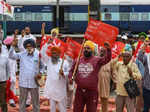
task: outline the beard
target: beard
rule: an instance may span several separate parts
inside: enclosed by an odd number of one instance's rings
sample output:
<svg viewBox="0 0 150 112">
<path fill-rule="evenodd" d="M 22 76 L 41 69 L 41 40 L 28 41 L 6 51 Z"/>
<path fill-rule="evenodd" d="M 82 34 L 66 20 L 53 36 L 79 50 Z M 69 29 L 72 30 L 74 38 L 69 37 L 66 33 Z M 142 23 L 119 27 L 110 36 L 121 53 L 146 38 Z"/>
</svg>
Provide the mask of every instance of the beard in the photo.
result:
<svg viewBox="0 0 150 112">
<path fill-rule="evenodd" d="M 52 59 L 52 63 L 55 64 L 57 64 L 59 60 L 59 56 L 57 57 L 53 57 L 53 55 L 51 59 Z"/>
<path fill-rule="evenodd" d="M 92 52 L 86 51 L 84 51 L 84 56 L 87 57 L 87 58 L 92 56 Z"/>
<path fill-rule="evenodd" d="M 29 50 L 27 49 L 28 54 L 33 54 L 34 50 L 34 48 Z"/>
</svg>

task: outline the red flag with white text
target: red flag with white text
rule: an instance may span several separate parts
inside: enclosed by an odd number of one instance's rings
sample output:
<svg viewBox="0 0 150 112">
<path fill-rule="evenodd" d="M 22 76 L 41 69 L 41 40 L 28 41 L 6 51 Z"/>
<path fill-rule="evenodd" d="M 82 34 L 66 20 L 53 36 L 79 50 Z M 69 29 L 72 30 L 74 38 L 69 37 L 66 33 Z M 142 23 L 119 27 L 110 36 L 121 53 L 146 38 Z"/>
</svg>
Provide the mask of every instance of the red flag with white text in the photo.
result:
<svg viewBox="0 0 150 112">
<path fill-rule="evenodd" d="M 43 36 L 41 40 L 40 47 L 40 51 L 42 48 L 48 41 L 51 37 L 51 36 L 46 35 L 48 36 Z"/>
<path fill-rule="evenodd" d="M 90 20 L 90 21 L 86 30 L 84 38 L 85 37 L 87 39 L 92 41 L 96 43 L 100 46 L 104 46 L 104 42 L 109 42 L 111 46 L 112 47 L 116 40 L 117 36 L 119 32 L 118 28 L 102 22 L 100 21 L 95 20 L 91 19 Z"/>
<path fill-rule="evenodd" d="M 70 56 L 72 59 L 76 59 L 78 57 L 81 47 L 81 45 L 77 42 L 68 37 L 67 40 L 66 45 L 67 43 L 67 49 L 65 54 Z"/>
</svg>

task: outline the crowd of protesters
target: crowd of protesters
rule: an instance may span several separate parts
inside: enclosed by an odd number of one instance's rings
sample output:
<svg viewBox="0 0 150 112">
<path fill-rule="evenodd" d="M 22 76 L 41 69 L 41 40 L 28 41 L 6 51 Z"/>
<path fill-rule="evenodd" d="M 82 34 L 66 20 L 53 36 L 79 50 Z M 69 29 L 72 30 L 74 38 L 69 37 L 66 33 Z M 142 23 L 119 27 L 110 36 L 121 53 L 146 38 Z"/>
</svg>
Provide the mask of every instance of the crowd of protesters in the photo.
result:
<svg viewBox="0 0 150 112">
<path fill-rule="evenodd" d="M 124 48 L 120 52 L 115 58 L 112 58 L 112 49 L 109 42 L 104 42 L 104 47 L 98 47 L 98 51 L 94 50 L 96 49 L 95 43 L 91 41 L 87 40 L 83 45 L 83 49 L 82 54 L 79 60 L 74 60 L 69 56 L 61 57 L 62 50 L 59 45 L 52 44 L 54 40 L 59 37 L 59 33 L 58 29 L 51 29 L 51 36 L 47 37 L 44 32 L 45 28 L 45 24 L 42 24 L 42 28 L 41 31 L 43 39 L 45 40 L 40 49 L 40 51 L 37 47 L 36 38 L 32 35 L 29 27 L 24 27 L 26 28 L 21 31 L 21 35 L 18 34 L 19 30 L 15 30 L 13 35 L 4 39 L 3 36 L 3 32 L 0 24 L 0 106 L 2 112 L 8 112 L 7 104 L 9 103 L 11 107 L 16 107 L 16 98 L 15 100 L 16 90 L 15 84 L 16 82 L 17 62 L 19 59 L 19 112 L 26 112 L 26 108 L 32 104 L 33 108 L 33 112 L 40 112 L 40 99 L 39 88 L 40 86 L 39 81 L 41 80 L 42 74 L 46 71 L 47 76 L 46 81 L 44 87 L 44 97 L 48 99 L 50 103 L 50 108 L 51 112 L 56 112 L 57 105 L 60 112 L 67 112 L 67 109 L 72 108 L 72 103 L 73 101 L 73 112 L 83 112 L 85 105 L 87 112 L 97 112 L 97 106 L 100 98 L 102 106 L 102 112 L 108 112 L 109 104 L 108 106 L 108 101 L 112 84 L 116 85 L 115 86 L 116 94 L 116 112 L 122 112 L 126 106 L 127 112 L 149 112 L 150 106 L 150 49 L 149 51 L 150 42 L 149 37 L 143 32 L 138 35 L 138 38 L 133 37 L 133 35 L 129 34 L 124 34 L 121 38 L 117 38 L 117 42 L 124 44 Z M 124 85 L 131 77 L 135 80 L 138 86 L 140 93 L 137 97 L 131 98 L 125 88 Z M 8 81 L 10 81 L 11 85 L 12 96 L 7 102 L 7 98 L 10 94 L 7 89 Z M 74 78 L 74 70 L 76 69 L 75 74 Z M 51 52 L 49 56 L 47 52 Z"/>
</svg>

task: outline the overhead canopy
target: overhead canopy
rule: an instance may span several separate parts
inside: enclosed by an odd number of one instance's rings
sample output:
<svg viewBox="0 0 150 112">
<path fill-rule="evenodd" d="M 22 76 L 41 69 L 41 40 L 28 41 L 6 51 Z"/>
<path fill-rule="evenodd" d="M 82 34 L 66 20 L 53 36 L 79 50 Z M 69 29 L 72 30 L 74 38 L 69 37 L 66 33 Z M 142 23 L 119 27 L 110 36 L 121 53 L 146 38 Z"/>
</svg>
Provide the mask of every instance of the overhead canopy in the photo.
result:
<svg viewBox="0 0 150 112">
<path fill-rule="evenodd" d="M 55 5 L 57 0 L 6 0 L 6 2 L 12 5 Z M 135 5 L 133 4 L 138 5 L 143 5 L 150 4 L 150 0 L 100 0 L 101 4 L 104 5 Z M 89 4 L 89 0 L 59 0 L 61 5 L 87 5 Z"/>
</svg>

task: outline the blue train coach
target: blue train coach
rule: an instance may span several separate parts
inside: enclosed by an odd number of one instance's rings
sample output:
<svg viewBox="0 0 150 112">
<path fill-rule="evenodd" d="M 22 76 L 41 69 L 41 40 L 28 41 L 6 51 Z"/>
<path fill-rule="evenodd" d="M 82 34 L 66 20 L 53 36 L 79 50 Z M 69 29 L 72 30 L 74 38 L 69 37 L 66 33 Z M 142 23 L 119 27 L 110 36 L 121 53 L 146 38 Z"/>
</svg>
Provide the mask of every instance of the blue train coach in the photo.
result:
<svg viewBox="0 0 150 112">
<path fill-rule="evenodd" d="M 100 0 L 101 6 L 99 9 L 101 12 L 101 19 L 102 21 L 115 26 L 119 28 L 121 32 L 122 31 L 131 31 L 135 33 L 141 32 L 142 31 L 147 32 L 150 28 L 150 0 Z M 56 27 L 56 0 L 5 0 L 11 5 L 15 6 L 14 18 L 7 17 L 7 27 L 8 33 L 12 33 L 15 29 L 22 29 L 26 26 L 27 26 L 31 27 L 32 33 L 37 34 L 41 33 L 41 25 L 44 21 L 46 24 L 46 33 L 50 33 L 49 32 L 51 28 Z M 59 25 L 62 33 L 67 34 L 82 34 L 85 32 L 88 22 L 88 4 L 89 4 L 88 0 L 60 0 L 59 19 Z M 2 23 L 3 18 L 1 15 L 0 19 Z"/>
</svg>

